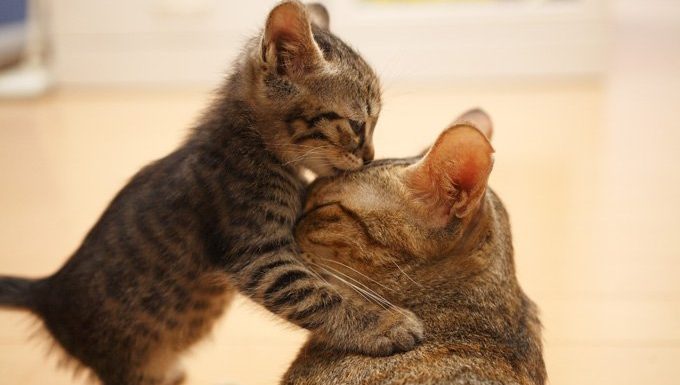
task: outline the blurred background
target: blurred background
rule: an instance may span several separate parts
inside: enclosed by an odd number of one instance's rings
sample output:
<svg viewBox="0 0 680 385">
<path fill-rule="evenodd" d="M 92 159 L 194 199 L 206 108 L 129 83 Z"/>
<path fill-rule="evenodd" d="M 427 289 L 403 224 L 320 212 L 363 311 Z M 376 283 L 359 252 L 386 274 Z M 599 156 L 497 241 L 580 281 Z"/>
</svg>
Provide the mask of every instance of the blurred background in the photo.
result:
<svg viewBox="0 0 680 385">
<path fill-rule="evenodd" d="M 680 3 L 676 0 L 476 0 L 447 1 L 327 0 L 332 30 L 360 51 L 384 79 L 384 107 L 375 136 L 378 157 L 412 155 L 428 145 L 457 114 L 470 107 L 483 106 L 495 120 L 496 162 L 490 185 L 501 195 L 511 213 L 519 279 L 527 292 L 541 307 L 550 384 L 676 384 L 680 374 L 680 242 L 680 79 Z M 173 150 L 206 105 L 246 38 L 258 31 L 274 1 L 178 0 L 41 0 L 0 0 L 0 269 L 1 273 L 40 276 L 55 271 L 75 248 L 118 189 L 139 167 Z M 218 326 L 213 339 L 198 345 L 188 357 L 189 384 L 275 385 L 306 336 L 241 299 Z M 45 356 L 49 346 L 41 336 L 26 342 L 36 327 L 29 316 L 2 311 L 0 323 L 0 384 L 81 384 L 85 378 L 72 378 L 70 371 L 57 370 L 58 355 Z"/>
</svg>

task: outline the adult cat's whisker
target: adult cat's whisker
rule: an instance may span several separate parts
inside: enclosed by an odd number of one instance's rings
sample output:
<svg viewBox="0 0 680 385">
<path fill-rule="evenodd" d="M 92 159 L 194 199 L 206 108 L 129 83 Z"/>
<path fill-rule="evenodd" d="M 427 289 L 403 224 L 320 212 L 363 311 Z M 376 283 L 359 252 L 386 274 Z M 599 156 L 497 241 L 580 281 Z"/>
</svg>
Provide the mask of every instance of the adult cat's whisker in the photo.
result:
<svg viewBox="0 0 680 385">
<path fill-rule="evenodd" d="M 305 263 L 305 265 L 309 270 L 312 275 L 327 284 L 329 288 L 335 292 L 337 294 L 344 300 L 344 296 L 342 294 L 335 286 L 330 284 L 320 273 L 313 269 L 311 265 L 317 265 L 310 261 L 309 261 Z"/>
<path fill-rule="evenodd" d="M 360 285 L 361 287 L 354 285 L 355 289 L 363 291 L 367 295 L 368 295 L 383 307 L 389 310 L 397 312 L 406 315 L 400 308 L 389 301 L 377 293 L 361 282 L 348 275 L 336 270 L 334 270 L 336 274 L 339 274 L 352 281 Z M 342 281 L 348 284 L 353 284 L 350 282 Z M 334 276 L 339 279 L 341 278 L 336 275 Z"/>
<path fill-rule="evenodd" d="M 323 259 L 325 261 L 337 264 L 349 269 L 358 274 L 368 279 L 387 290 L 394 292 L 396 292 L 396 290 L 392 289 L 366 275 L 355 269 L 347 265 L 335 260 L 329 258 L 325 258 L 319 257 L 319 259 Z"/>
<path fill-rule="evenodd" d="M 315 264 L 318 268 L 322 270 L 327 274 L 333 277 L 339 281 L 347 285 L 350 289 L 354 290 L 358 294 L 365 299 L 370 302 L 372 302 L 382 307 L 383 309 L 388 310 L 384 305 L 376 300 L 372 297 L 364 290 L 338 276 L 334 273 L 328 270 L 321 265 Z"/>
<path fill-rule="evenodd" d="M 392 261 L 392 263 L 396 266 L 398 270 L 412 282 L 418 286 L 420 287 L 424 287 L 425 286 L 416 281 L 403 270 L 396 262 L 397 261 Z"/>
<path fill-rule="evenodd" d="M 332 275 L 338 279 L 354 288 L 354 289 L 359 290 L 370 296 L 372 298 L 380 302 L 381 306 L 386 305 L 393 310 L 405 314 L 398 307 L 371 289 L 366 285 L 360 281 L 336 269 L 329 266 L 324 266 L 324 268 L 331 272 L 336 273 Z M 337 275 L 337 273 L 348 279 L 362 286 L 360 288 L 351 282 L 348 282 Z"/>
<path fill-rule="evenodd" d="M 370 301 L 380 305 L 384 307 L 381 303 L 379 303 L 375 297 L 371 296 L 366 297 L 369 293 L 364 289 L 362 289 L 340 277 L 337 275 L 337 271 L 328 266 L 322 265 L 318 263 L 309 261 L 309 263 L 315 266 L 324 272 L 328 275 L 339 280 L 347 285 L 352 289 L 356 291 L 365 298 Z"/>
<path fill-rule="evenodd" d="M 360 281 L 352 277 L 347 274 L 343 273 L 338 270 L 326 266 L 330 269 L 336 274 L 340 274 L 345 278 L 350 280 L 354 284 L 358 284 L 362 290 L 364 290 L 374 298 L 384 304 L 393 307 L 391 303 L 383 297 L 378 294 L 369 287 Z"/>
</svg>

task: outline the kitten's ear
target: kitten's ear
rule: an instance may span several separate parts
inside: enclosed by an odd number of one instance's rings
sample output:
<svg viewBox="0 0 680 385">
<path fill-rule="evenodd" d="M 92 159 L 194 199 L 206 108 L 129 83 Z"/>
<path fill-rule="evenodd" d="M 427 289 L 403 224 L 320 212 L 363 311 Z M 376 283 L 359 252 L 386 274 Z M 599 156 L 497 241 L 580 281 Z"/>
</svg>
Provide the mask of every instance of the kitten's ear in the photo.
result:
<svg viewBox="0 0 680 385">
<path fill-rule="evenodd" d="M 485 134 L 472 125 L 464 123 L 454 123 L 451 127 L 444 131 L 427 153 L 419 162 L 407 168 L 405 174 L 405 183 L 417 199 L 421 200 L 438 225 L 445 225 L 454 217 L 463 218 L 474 212 L 478 207 L 486 189 L 487 181 L 493 165 L 493 149 Z"/>
<path fill-rule="evenodd" d="M 309 16 L 304 5 L 298 1 L 285 1 L 276 6 L 269 14 L 266 24 L 261 46 L 262 59 L 270 68 L 275 69 L 279 75 L 287 75 L 293 77 L 302 75 L 317 68 L 323 61 L 322 53 L 313 38 Z"/>
<path fill-rule="evenodd" d="M 306 6 L 311 22 L 315 25 L 325 30 L 329 31 L 330 22 L 330 18 L 329 13 L 325 6 L 319 3 L 307 3 Z"/>
<path fill-rule="evenodd" d="M 469 110 L 455 120 L 454 124 L 468 124 L 473 126 L 480 130 L 490 140 L 492 139 L 493 131 L 493 125 L 492 121 L 490 117 L 484 110 L 477 108 Z"/>
</svg>

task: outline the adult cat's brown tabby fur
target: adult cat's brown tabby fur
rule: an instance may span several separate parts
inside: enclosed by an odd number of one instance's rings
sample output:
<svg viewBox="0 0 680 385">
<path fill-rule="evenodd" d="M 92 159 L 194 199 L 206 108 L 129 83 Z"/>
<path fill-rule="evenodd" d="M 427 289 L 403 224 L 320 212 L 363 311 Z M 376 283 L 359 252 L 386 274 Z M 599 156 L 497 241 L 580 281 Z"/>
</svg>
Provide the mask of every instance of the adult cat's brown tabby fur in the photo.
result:
<svg viewBox="0 0 680 385">
<path fill-rule="evenodd" d="M 492 165 L 492 148 L 485 136 L 473 126 L 480 127 L 490 138 L 491 122 L 482 111 L 472 111 L 443 133 L 421 161 L 416 158 L 375 162 L 360 171 L 330 180 L 319 180 L 311 188 L 305 211 L 297 227 L 297 237 L 303 250 L 311 253 L 308 263 L 338 281 L 355 285 L 357 290 L 389 306 L 375 295 L 383 297 L 391 303 L 411 310 L 425 322 L 426 338 L 422 345 L 409 352 L 388 357 L 367 357 L 333 350 L 313 336 L 304 347 L 284 378 L 284 385 L 355 385 L 544 384 L 546 375 L 541 348 L 540 325 L 535 306 L 522 291 L 515 276 L 510 228 L 506 211 L 498 198 L 486 185 Z"/>
<path fill-rule="evenodd" d="M 340 349 L 379 355 L 413 348 L 422 337 L 422 325 L 410 312 L 391 313 L 357 296 L 339 296 L 334 288 L 300 263 L 292 229 L 300 209 L 304 184 L 299 172 L 306 167 L 321 175 L 358 168 L 373 157 L 371 137 L 380 107 L 379 81 L 361 57 L 327 30 L 328 18 L 324 8 L 315 5 L 312 26 L 309 13 L 300 2 L 286 1 L 271 10 L 263 33 L 249 42 L 217 100 L 181 148 L 139 171 L 114 199 L 71 258 L 55 275 L 37 280 L 0 276 L 0 305 L 30 310 L 42 320 L 50 334 L 72 357 L 89 368 L 107 385 L 178 384 L 184 375 L 176 366 L 180 354 L 206 334 L 237 290 L 282 317 L 313 332 L 323 340 Z"/>
</svg>

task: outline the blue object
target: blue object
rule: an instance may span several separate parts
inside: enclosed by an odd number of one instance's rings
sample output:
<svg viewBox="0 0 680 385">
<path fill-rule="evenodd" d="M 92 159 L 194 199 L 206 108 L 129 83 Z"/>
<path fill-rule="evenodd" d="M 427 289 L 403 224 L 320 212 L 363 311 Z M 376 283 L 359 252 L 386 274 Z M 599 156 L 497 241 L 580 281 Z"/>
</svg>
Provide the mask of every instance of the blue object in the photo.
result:
<svg viewBox="0 0 680 385">
<path fill-rule="evenodd" d="M 0 68 L 16 63 L 20 59 L 22 54 L 25 50 L 27 39 L 27 34 L 28 0 L 0 0 Z"/>
<path fill-rule="evenodd" d="M 27 14 L 27 0 L 0 0 L 0 27 L 7 24 L 24 23 L 26 22 Z"/>
</svg>

